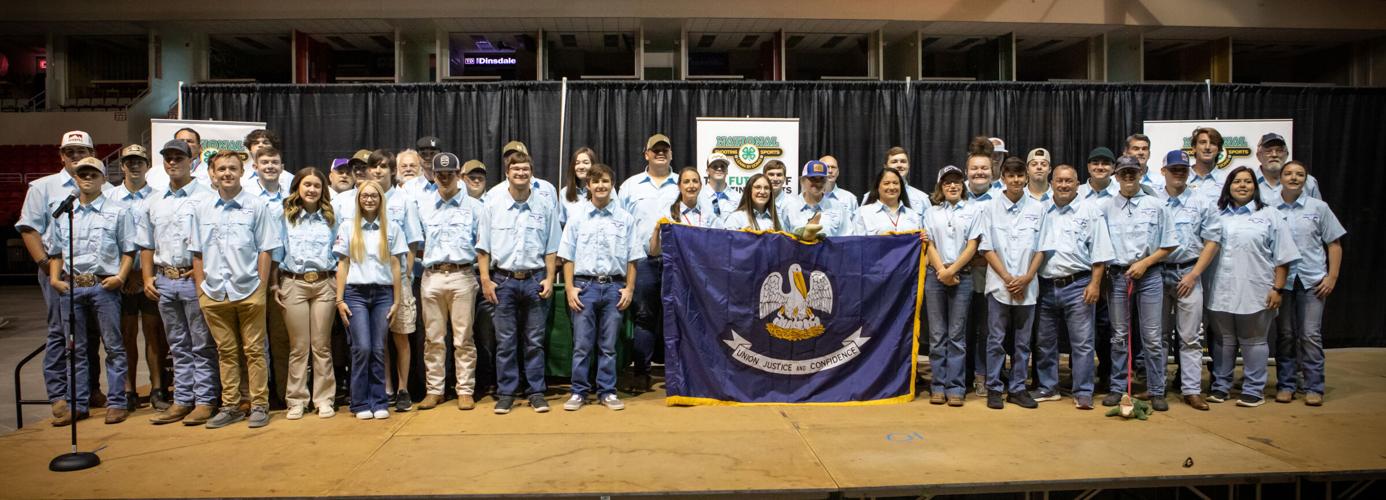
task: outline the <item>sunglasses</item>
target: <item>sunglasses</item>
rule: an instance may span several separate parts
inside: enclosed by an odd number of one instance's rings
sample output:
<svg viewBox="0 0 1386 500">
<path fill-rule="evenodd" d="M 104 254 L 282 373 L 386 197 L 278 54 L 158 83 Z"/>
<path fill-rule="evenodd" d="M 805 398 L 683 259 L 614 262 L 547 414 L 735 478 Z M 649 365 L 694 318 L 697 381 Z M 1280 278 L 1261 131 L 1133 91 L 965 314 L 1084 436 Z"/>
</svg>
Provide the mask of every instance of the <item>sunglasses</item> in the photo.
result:
<svg viewBox="0 0 1386 500">
<path fill-rule="evenodd" d="M 76 173 L 76 177 L 83 180 L 91 180 L 99 178 L 103 176 L 101 173 L 89 170 L 84 170 Z"/>
</svg>

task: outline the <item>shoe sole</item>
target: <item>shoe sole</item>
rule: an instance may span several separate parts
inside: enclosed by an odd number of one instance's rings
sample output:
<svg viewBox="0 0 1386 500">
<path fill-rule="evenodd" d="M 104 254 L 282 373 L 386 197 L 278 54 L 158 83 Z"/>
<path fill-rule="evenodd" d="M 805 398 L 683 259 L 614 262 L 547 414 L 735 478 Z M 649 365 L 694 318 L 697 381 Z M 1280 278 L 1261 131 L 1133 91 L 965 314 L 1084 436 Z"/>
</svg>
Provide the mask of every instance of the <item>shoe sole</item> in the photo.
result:
<svg viewBox="0 0 1386 500">
<path fill-rule="evenodd" d="M 550 411 L 550 407 L 534 407 L 534 412 L 539 413 L 546 413 Z"/>
<path fill-rule="evenodd" d="M 219 425 L 214 425 L 209 421 L 206 425 L 206 429 L 217 429 L 226 427 L 239 422 L 245 420 L 245 418 L 238 418 L 238 419 Z"/>
<path fill-rule="evenodd" d="M 511 412 L 511 409 L 502 409 L 498 408 L 493 410 L 495 414 L 507 414 Z"/>
<path fill-rule="evenodd" d="M 1033 398 L 1035 402 L 1039 403 L 1040 402 L 1058 401 L 1062 399 L 1061 395 L 1054 394 L 1056 395 L 1045 396 L 1041 397 Z"/>
<path fill-rule="evenodd" d="M 269 422 L 266 420 L 265 422 L 255 423 L 256 422 L 252 422 L 247 426 L 250 428 L 261 428 L 267 426 Z"/>
<path fill-rule="evenodd" d="M 1257 402 L 1251 403 L 1244 402 L 1239 400 L 1237 403 L 1237 406 L 1246 407 L 1257 407 L 1261 406 L 1265 404 L 1265 399 Z"/>
<path fill-rule="evenodd" d="M 565 411 L 576 411 L 580 410 L 583 406 L 572 406 L 564 405 L 564 407 L 563 407 Z"/>
<path fill-rule="evenodd" d="M 624 409 L 626 407 L 623 405 L 619 406 L 609 405 L 604 404 L 603 406 L 605 406 L 610 409 L 614 411 L 620 411 Z"/>
</svg>

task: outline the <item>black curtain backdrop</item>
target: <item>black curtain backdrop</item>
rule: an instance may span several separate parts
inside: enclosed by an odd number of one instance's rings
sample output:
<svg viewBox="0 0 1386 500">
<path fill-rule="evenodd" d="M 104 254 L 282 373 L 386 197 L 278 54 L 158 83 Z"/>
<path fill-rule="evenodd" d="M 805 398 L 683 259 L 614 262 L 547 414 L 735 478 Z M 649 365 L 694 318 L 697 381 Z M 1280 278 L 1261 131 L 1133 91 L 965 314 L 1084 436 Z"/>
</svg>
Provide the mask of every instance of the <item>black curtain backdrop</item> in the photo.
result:
<svg viewBox="0 0 1386 500">
<path fill-rule="evenodd" d="M 563 86 L 556 82 L 370 85 L 195 85 L 184 88 L 185 114 L 190 119 L 265 121 L 284 140 L 289 167 L 327 166 L 333 157 L 347 157 L 357 149 L 411 147 L 418 136 L 435 135 L 459 157 L 480 159 L 488 165 L 492 184 L 499 181 L 499 148 L 511 139 L 524 140 L 535 159 L 535 173 L 556 183 L 571 151 L 588 145 L 623 178 L 643 169 L 642 147 L 648 135 L 659 132 L 672 138 L 675 166 L 693 164 L 696 117 L 783 117 L 800 119 L 800 159 L 833 153 L 842 165 L 841 186 L 860 195 L 887 148 L 902 145 L 911 153 L 911 184 L 930 192 L 936 170 L 947 164 L 962 164 L 968 139 L 976 135 L 999 136 L 1016 156 L 1035 147 L 1047 147 L 1058 162 L 1081 165 L 1087 151 L 1099 145 L 1121 151 L 1125 136 L 1140 130 L 1144 120 L 1294 118 L 1293 157 L 1306 162 L 1320 182 L 1325 197 L 1347 229 L 1342 276 L 1324 318 L 1325 343 L 1330 347 L 1386 346 L 1386 304 L 1372 277 L 1386 275 L 1386 233 L 1376 228 L 1386 210 L 1386 174 L 1380 166 L 1379 149 L 1386 141 L 1386 89 L 1231 85 L 1205 85 L 975 82 L 581 82 L 567 84 L 567 120 L 562 121 Z M 1152 165 L 1158 165 L 1161 152 L 1153 152 Z"/>
</svg>

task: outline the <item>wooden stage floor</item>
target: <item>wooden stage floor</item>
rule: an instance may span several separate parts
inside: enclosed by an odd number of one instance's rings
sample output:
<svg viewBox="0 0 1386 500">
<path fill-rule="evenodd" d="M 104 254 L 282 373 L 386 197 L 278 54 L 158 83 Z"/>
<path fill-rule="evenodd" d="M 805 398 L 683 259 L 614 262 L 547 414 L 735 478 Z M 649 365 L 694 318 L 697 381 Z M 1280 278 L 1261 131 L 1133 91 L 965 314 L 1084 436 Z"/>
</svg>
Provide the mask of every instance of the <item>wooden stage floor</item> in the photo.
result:
<svg viewBox="0 0 1386 500">
<path fill-rule="evenodd" d="M 270 426 L 254 431 L 241 424 L 220 430 L 147 424 L 150 409 L 143 409 L 123 425 L 103 426 L 99 410 L 81 425 L 83 451 L 98 448 L 104 464 L 92 470 L 63 474 L 46 471 L 50 458 L 68 450 L 68 430 L 37 421 L 0 439 L 0 498 L 480 495 L 727 493 L 820 497 L 839 491 L 847 496 L 978 491 L 1067 490 L 1080 488 L 1279 481 L 1301 477 L 1345 475 L 1386 476 L 1386 349 L 1330 350 L 1327 403 L 1319 408 L 1270 402 L 1259 408 L 1240 408 L 1224 402 L 1205 414 L 1172 401 L 1171 410 L 1143 422 L 1104 418 L 1102 410 L 1077 411 L 1069 398 L 1028 411 L 1011 405 L 997 412 L 971 396 L 963 409 L 929 405 L 925 399 L 902 405 L 855 407 L 664 407 L 661 391 L 629 400 L 627 410 L 615 413 L 597 405 L 566 413 L 556 395 L 552 414 L 535 414 L 525 405 L 505 417 L 491 414 L 489 398 L 473 412 L 460 412 L 453 406 L 393 415 L 389 420 L 361 422 L 344 412 L 327 421 L 313 415 L 291 422 L 275 411 Z"/>
</svg>

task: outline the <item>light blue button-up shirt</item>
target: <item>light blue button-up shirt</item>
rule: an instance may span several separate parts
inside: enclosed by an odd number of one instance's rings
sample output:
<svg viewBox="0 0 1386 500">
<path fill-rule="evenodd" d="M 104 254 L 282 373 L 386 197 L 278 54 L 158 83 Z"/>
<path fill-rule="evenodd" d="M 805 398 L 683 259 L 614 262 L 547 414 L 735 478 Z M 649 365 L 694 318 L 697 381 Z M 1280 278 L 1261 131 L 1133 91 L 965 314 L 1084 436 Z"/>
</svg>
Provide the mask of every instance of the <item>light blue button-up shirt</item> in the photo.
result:
<svg viewBox="0 0 1386 500">
<path fill-rule="evenodd" d="M 1327 253 L 1324 246 L 1343 237 L 1347 232 L 1328 205 L 1304 192 L 1292 203 L 1281 201 L 1278 207 L 1282 220 L 1291 233 L 1301 258 L 1291 265 L 1286 283 L 1286 289 L 1293 289 L 1294 280 L 1298 278 L 1307 289 L 1315 286 L 1327 276 Z"/>
<path fill-rule="evenodd" d="M 242 186 L 258 192 L 263 189 L 259 182 L 260 178 L 257 170 L 253 169 L 253 164 L 249 162 L 245 164 L 245 172 L 242 178 Z M 280 191 L 284 192 L 288 192 L 291 188 L 295 175 L 286 168 L 283 168 L 277 182 L 280 186 Z"/>
<path fill-rule="evenodd" d="M 194 226 L 196 230 L 191 247 L 192 252 L 202 254 L 204 278 L 201 288 L 205 295 L 216 301 L 238 301 L 247 298 L 261 286 L 261 278 L 258 272 L 258 260 L 260 252 L 272 252 L 282 246 L 282 235 L 278 220 L 272 216 L 270 207 L 265 201 L 244 188 L 229 202 L 216 195 L 202 201 L 195 209 Z"/>
<path fill-rule="evenodd" d="M 712 212 L 711 206 L 703 204 L 700 199 L 694 207 L 684 206 L 681 201 L 676 209 L 679 213 L 679 222 L 683 224 L 698 227 L 716 227 L 718 219 Z"/>
<path fill-rule="evenodd" d="M 821 214 L 818 223 L 822 228 L 818 234 L 829 237 L 856 235 L 856 227 L 850 214 L 842 205 L 835 205 L 825 199 L 816 204 L 811 204 L 799 198 L 787 207 L 785 217 L 789 222 L 788 232 L 793 232 L 804 228 L 815 214 Z"/>
<path fill-rule="evenodd" d="M 1156 191 L 1157 197 L 1164 200 L 1164 209 L 1173 226 L 1178 245 L 1164 261 L 1183 265 L 1196 261 L 1203 250 L 1206 241 L 1216 241 L 1218 237 L 1216 201 L 1204 196 L 1197 196 L 1186 189 L 1177 197 L 1172 196 L 1163 188 Z"/>
<path fill-rule="evenodd" d="M 849 215 L 855 217 L 860 206 L 856 195 L 844 189 L 839 186 L 835 186 L 834 189 L 825 193 L 824 199 L 840 205 L 847 211 Z M 913 210 L 916 212 L 922 214 L 922 210 Z"/>
<path fill-rule="evenodd" d="M 957 203 L 944 202 L 927 208 L 922 218 L 924 228 L 930 237 L 930 243 L 936 248 L 944 265 L 951 265 L 957 260 L 969 241 L 980 239 L 987 228 L 981 209 L 985 204 L 977 201 L 969 200 L 962 200 Z"/>
<path fill-rule="evenodd" d="M 1002 194 L 981 208 L 986 225 L 979 249 L 984 252 L 997 252 L 1007 272 L 1014 276 L 1019 276 L 1028 272 L 1032 258 L 1039 249 L 1045 222 L 1045 204 L 1022 194 L 1015 203 Z M 1035 305 L 1038 292 L 1038 280 L 1031 280 L 1022 300 L 1015 300 L 1006 289 L 1005 283 L 997 272 L 987 265 L 985 291 L 999 302 L 1009 305 Z"/>
<path fill-rule="evenodd" d="M 716 191 L 708 184 L 704 184 L 699 194 L 700 203 L 704 204 L 708 209 L 714 218 L 724 218 L 731 212 L 735 211 L 743 194 L 729 186 L 722 191 Z"/>
<path fill-rule="evenodd" d="M 1261 197 L 1263 203 L 1270 206 L 1275 207 L 1284 202 L 1283 198 L 1281 194 L 1284 188 L 1283 180 L 1272 187 L 1261 173 L 1258 166 L 1255 171 L 1258 187 Z M 1308 175 L 1304 185 L 1302 194 L 1312 198 L 1322 200 L 1322 198 L 1317 179 L 1313 175 Z"/>
<path fill-rule="evenodd" d="M 70 195 L 75 194 L 77 189 L 74 180 L 65 169 L 58 172 L 30 182 L 21 210 L 20 216 L 15 226 L 17 231 L 27 228 L 35 231 L 46 240 L 48 229 L 53 219 L 51 215 L 58 205 Z"/>
<path fill-rule="evenodd" d="M 137 243 L 141 248 L 153 250 L 153 260 L 156 265 L 186 268 L 192 265 L 192 244 L 197 232 L 195 213 L 198 205 L 218 195 L 206 185 L 195 180 L 178 189 L 168 188 L 151 195 L 146 215 L 137 217 Z"/>
<path fill-rule="evenodd" d="M 747 229 L 761 231 L 770 231 L 775 230 L 774 222 L 768 209 L 754 211 L 754 226 L 750 217 L 743 211 L 738 210 L 729 213 L 719 222 L 718 227 L 729 230 L 740 230 Z M 784 231 L 788 231 L 788 223 L 781 214 L 780 219 L 780 230 Z"/>
<path fill-rule="evenodd" d="M 661 218 L 667 217 L 670 207 L 679 194 L 677 173 L 673 172 L 659 184 L 645 171 L 630 177 L 622 183 L 619 189 L 619 200 L 621 207 L 635 218 L 638 232 L 646 242 L 653 236 L 654 227 Z M 647 246 L 647 253 L 651 250 Z"/>
<path fill-rule="evenodd" d="M 909 200 L 910 208 L 922 215 L 924 211 L 932 205 L 928 194 L 910 185 L 904 185 L 903 196 Z M 870 193 L 861 194 L 861 204 L 866 204 L 866 199 Z M 987 196 L 990 196 L 996 189 L 988 190 Z M 965 187 L 964 191 L 969 191 Z"/>
<path fill-rule="evenodd" d="M 423 241 L 423 231 L 415 198 L 406 190 L 398 188 L 392 188 L 384 193 L 387 217 L 392 222 L 401 227 L 407 245 L 412 245 Z M 353 189 L 344 192 L 333 198 L 334 212 L 339 224 L 339 232 L 343 230 L 355 215 L 357 190 Z"/>
<path fill-rule="evenodd" d="M 1218 170 L 1214 170 L 1207 175 L 1199 175 L 1191 165 L 1186 184 L 1186 190 L 1192 190 L 1196 196 L 1208 196 L 1215 200 L 1219 199 L 1224 179 L 1218 176 Z"/>
<path fill-rule="evenodd" d="M 1083 202 L 1109 201 L 1119 193 L 1120 187 L 1118 182 L 1113 177 L 1106 188 L 1101 190 L 1097 190 L 1092 187 L 1090 183 L 1084 183 L 1078 187 L 1076 195 L 1076 201 Z"/>
<path fill-rule="evenodd" d="M 490 255 L 493 267 L 508 271 L 531 271 L 545 268 L 545 255 L 557 253 L 562 235 L 556 199 L 531 191 L 529 198 L 524 202 L 515 201 L 508 193 L 506 199 L 484 204 L 484 212 L 477 242 L 476 249 Z"/>
<path fill-rule="evenodd" d="M 116 186 L 106 193 L 114 199 L 119 200 L 128 207 L 133 223 L 134 230 L 131 234 L 137 245 L 139 236 L 140 227 L 144 226 L 143 218 L 147 216 L 150 199 L 152 194 L 155 190 L 153 186 L 147 183 L 144 187 L 132 193 L 123 183 Z M 135 258 L 132 269 L 140 269 L 140 260 Z"/>
<path fill-rule="evenodd" d="M 1063 207 L 1051 203 L 1047 206 L 1045 227 L 1041 238 L 1040 251 L 1047 253 L 1047 259 L 1040 269 L 1039 276 L 1050 279 L 1067 277 L 1080 272 L 1091 271 L 1094 265 L 1112 260 L 1114 255 L 1109 229 L 1102 211 L 1094 204 L 1077 202 L 1076 198 Z"/>
<path fill-rule="evenodd" d="M 337 233 L 336 224 L 329 225 L 321 209 L 313 212 L 300 211 L 297 215 L 296 224 L 285 220 L 281 226 L 284 244 L 275 254 L 282 270 L 297 274 L 302 274 L 312 271 L 324 272 L 336 270 L 338 260 L 332 249 Z"/>
<path fill-rule="evenodd" d="M 67 269 L 66 261 L 71 258 L 75 274 L 118 275 L 122 255 L 136 251 L 134 221 L 128 205 L 109 195 L 103 194 L 88 204 L 74 203 L 74 215 L 76 227 L 75 242 L 76 258 L 69 251 L 68 221 L 66 216 L 56 219 L 49 232 L 47 245 L 50 255 L 64 258 L 63 270 Z"/>
<path fill-rule="evenodd" d="M 342 226 L 338 232 L 332 250 L 338 257 L 349 261 L 347 285 L 393 285 L 393 278 L 390 267 L 390 258 L 400 260 L 403 267 L 402 258 L 408 251 L 408 246 L 401 236 L 402 228 L 392 221 L 388 221 L 387 244 L 391 255 L 387 257 L 380 256 L 380 241 L 381 235 L 379 219 L 362 221 L 361 232 L 364 254 L 361 263 L 350 258 L 350 248 L 353 236 L 355 220 L 350 223 L 354 226 Z M 406 271 L 401 269 L 402 278 Z"/>
<path fill-rule="evenodd" d="M 577 187 L 575 195 L 576 201 L 568 201 L 566 196 L 569 188 L 565 187 L 560 190 L 559 196 L 560 206 L 560 223 L 566 227 L 567 222 L 571 215 L 586 210 L 585 206 L 589 205 L 588 194 L 588 190 L 584 187 Z M 612 199 L 618 199 L 619 195 L 616 193 L 613 187 Z"/>
<path fill-rule="evenodd" d="M 597 276 L 625 276 L 627 264 L 645 257 L 645 241 L 636 233 L 635 218 L 613 201 L 600 209 L 589 205 L 584 212 L 574 214 L 563 231 L 558 256 L 574 263 L 574 275 Z"/>
<path fill-rule="evenodd" d="M 1166 185 L 1166 181 L 1159 167 L 1149 167 L 1146 173 L 1142 176 L 1141 183 L 1144 185 L 1149 187 L 1158 192 L 1163 190 Z"/>
<path fill-rule="evenodd" d="M 1240 207 L 1229 206 L 1219 213 L 1220 239 L 1220 252 L 1213 269 L 1208 291 L 1205 295 L 1209 310 L 1239 314 L 1250 314 L 1264 310 L 1267 295 L 1273 287 L 1276 267 L 1291 263 L 1301 257 L 1289 228 L 1277 209 L 1267 207 L 1253 212 L 1254 203 Z"/>
<path fill-rule="evenodd" d="M 486 213 L 483 205 L 479 200 L 469 197 L 465 190 L 459 190 L 452 198 L 444 200 L 439 192 L 435 191 L 418 203 L 419 215 L 425 232 L 422 265 L 426 267 L 442 263 L 463 264 L 472 264 L 476 262 L 476 248 L 479 238 L 482 220 Z"/>
<path fill-rule="evenodd" d="M 1169 216 L 1163 207 L 1163 202 L 1156 197 L 1147 194 L 1143 191 L 1138 191 L 1134 197 L 1128 198 L 1118 194 L 1108 202 L 1103 202 L 1097 205 L 1105 214 L 1112 239 L 1115 255 L 1112 264 L 1122 266 L 1128 266 L 1151 255 L 1161 248 L 1176 248 L 1179 243 Z"/>
<path fill-rule="evenodd" d="M 869 235 L 881 235 L 890 232 L 902 232 L 924 229 L 923 217 L 918 212 L 905 207 L 902 203 L 897 205 L 897 209 L 893 211 L 887 206 L 878 201 L 861 207 L 856 212 L 855 223 L 857 227 L 856 234 Z"/>
</svg>

